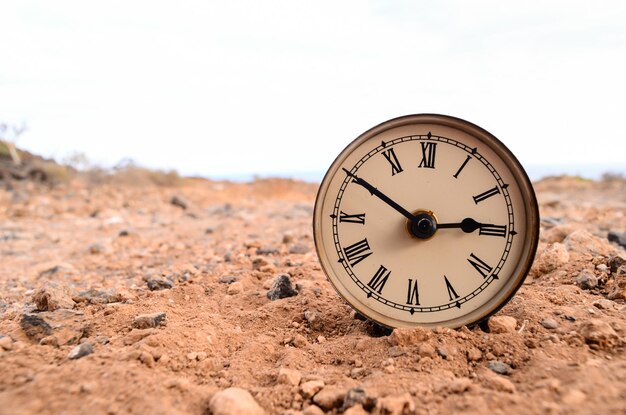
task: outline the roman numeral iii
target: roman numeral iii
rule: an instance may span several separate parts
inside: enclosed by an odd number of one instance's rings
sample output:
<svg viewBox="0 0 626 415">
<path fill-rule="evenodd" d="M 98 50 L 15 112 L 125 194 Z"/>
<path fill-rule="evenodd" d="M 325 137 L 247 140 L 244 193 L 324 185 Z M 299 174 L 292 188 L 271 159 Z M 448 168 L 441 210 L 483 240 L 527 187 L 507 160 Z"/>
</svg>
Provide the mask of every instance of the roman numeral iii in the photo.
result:
<svg viewBox="0 0 626 415">
<path fill-rule="evenodd" d="M 422 155 L 422 159 L 418 167 L 420 168 L 424 167 L 425 168 L 435 168 L 435 161 L 436 147 L 437 143 L 427 142 L 420 142 L 421 146 Z"/>
<path fill-rule="evenodd" d="M 373 290 L 381 294 L 384 287 L 390 275 L 391 271 L 388 271 L 382 264 L 379 268 L 375 274 L 367 285 Z"/>
<path fill-rule="evenodd" d="M 504 225 L 496 225 L 488 224 L 486 225 L 481 225 L 480 229 L 479 230 L 479 235 L 497 236 L 504 237 L 506 236 L 506 226 Z"/>
<path fill-rule="evenodd" d="M 366 238 L 343 249 L 346 258 L 352 267 L 353 267 L 360 262 L 372 254 L 368 243 Z"/>
<path fill-rule="evenodd" d="M 392 176 L 403 171 L 403 170 L 397 157 L 394 151 L 394 148 L 391 148 L 387 150 L 382 152 L 383 155 L 387 161 L 391 164 L 392 170 Z"/>
</svg>

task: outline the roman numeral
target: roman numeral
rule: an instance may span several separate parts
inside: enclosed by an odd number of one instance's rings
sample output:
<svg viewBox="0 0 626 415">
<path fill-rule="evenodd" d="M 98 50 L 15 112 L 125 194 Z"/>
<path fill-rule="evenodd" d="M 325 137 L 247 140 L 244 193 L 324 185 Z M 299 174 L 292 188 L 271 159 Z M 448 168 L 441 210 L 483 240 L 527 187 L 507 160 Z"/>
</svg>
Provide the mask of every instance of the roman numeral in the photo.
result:
<svg viewBox="0 0 626 415">
<path fill-rule="evenodd" d="M 460 297 L 459 296 L 456 292 L 451 284 L 445 275 L 444 274 L 444 278 L 447 290 L 449 296 L 449 300 L 452 301 L 456 300 Z M 460 304 L 457 304 L 458 307 L 460 307 Z"/>
<path fill-rule="evenodd" d="M 457 171 L 453 176 L 454 178 L 458 178 L 458 176 L 472 157 L 468 155 L 467 156 L 465 160 Z"/>
<path fill-rule="evenodd" d="M 486 278 L 488 274 L 492 271 L 492 268 L 479 258 L 472 253 L 471 252 L 470 257 L 474 259 L 467 258 L 468 262 L 484 277 L 482 278 Z"/>
<path fill-rule="evenodd" d="M 481 225 L 480 229 L 479 230 L 479 235 L 497 236 L 504 237 L 506 236 L 506 225 L 497 225 L 488 224 L 484 225 Z"/>
<path fill-rule="evenodd" d="M 437 143 L 427 142 L 420 142 L 421 146 L 422 154 L 422 159 L 418 167 L 421 168 L 423 167 L 428 168 L 435 168 L 435 161 L 436 147 Z"/>
<path fill-rule="evenodd" d="M 382 153 L 386 160 L 391 164 L 392 170 L 392 176 L 403 171 L 403 170 L 396 155 L 394 151 L 394 148 L 390 148 Z"/>
<path fill-rule="evenodd" d="M 365 223 L 365 213 L 357 214 L 347 214 L 341 210 L 340 215 L 340 222 L 354 223 L 363 224 Z"/>
<path fill-rule="evenodd" d="M 407 305 L 408 304 L 413 305 L 420 305 L 419 301 L 419 297 L 417 280 L 413 281 L 412 279 L 408 279 Z"/>
<path fill-rule="evenodd" d="M 372 290 L 377 291 L 380 295 L 390 275 L 391 271 L 389 271 L 381 264 L 379 268 L 376 272 L 368 284 L 368 285 Z"/>
<path fill-rule="evenodd" d="M 372 254 L 368 243 L 366 238 L 349 246 L 344 249 L 344 253 L 351 266 L 353 267 L 360 262 Z"/>
<path fill-rule="evenodd" d="M 490 197 L 500 193 L 500 192 L 497 186 L 495 186 L 495 187 L 484 192 L 476 196 L 472 196 L 476 204 Z"/>
</svg>

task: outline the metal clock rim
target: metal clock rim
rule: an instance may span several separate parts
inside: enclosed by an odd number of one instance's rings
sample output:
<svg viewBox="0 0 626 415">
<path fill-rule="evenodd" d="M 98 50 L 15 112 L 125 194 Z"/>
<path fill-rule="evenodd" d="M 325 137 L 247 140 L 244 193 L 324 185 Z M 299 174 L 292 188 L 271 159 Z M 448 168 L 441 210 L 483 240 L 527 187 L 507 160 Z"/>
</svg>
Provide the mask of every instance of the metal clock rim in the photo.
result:
<svg viewBox="0 0 626 415">
<path fill-rule="evenodd" d="M 473 312 L 451 320 L 443 321 L 439 324 L 425 323 L 416 324 L 415 326 L 440 326 L 447 322 L 453 322 L 447 327 L 458 327 L 478 324 L 493 315 L 509 302 L 522 285 L 533 263 L 539 239 L 539 211 L 535 193 L 528 175 L 517 158 L 503 142 L 483 128 L 461 118 L 441 114 L 425 113 L 400 116 L 383 122 L 369 129 L 352 140 L 336 157 L 326 172 L 317 191 L 313 215 L 313 228 L 315 247 L 321 267 L 328 280 L 342 298 L 354 309 L 380 324 L 389 327 L 394 327 L 365 311 L 357 308 L 338 288 L 330 277 L 334 273 L 322 260 L 324 251 L 321 246 L 320 211 L 330 183 L 344 159 L 350 154 L 364 141 L 387 130 L 408 125 L 430 123 L 450 127 L 464 132 L 474 137 L 486 145 L 505 161 L 509 161 L 514 165 L 508 166 L 515 178 L 520 189 L 527 213 L 525 217 L 528 238 L 522 253 L 522 263 L 518 264 L 515 270 L 516 282 L 493 305 L 489 301 Z M 484 309 L 487 308 L 486 312 L 480 312 L 480 318 L 469 321 L 466 317 Z M 391 317 L 387 320 L 396 320 Z"/>
</svg>

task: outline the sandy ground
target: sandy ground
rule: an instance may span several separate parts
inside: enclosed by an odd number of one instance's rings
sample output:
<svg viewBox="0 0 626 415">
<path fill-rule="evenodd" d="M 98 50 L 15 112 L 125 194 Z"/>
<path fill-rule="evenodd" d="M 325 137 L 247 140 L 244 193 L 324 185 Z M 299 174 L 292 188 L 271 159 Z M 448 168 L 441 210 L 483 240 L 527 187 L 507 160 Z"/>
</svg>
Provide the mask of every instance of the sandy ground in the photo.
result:
<svg viewBox="0 0 626 415">
<path fill-rule="evenodd" d="M 361 321 L 337 295 L 322 273 L 313 245 L 311 218 L 317 185 L 291 181 L 266 179 L 243 185 L 190 179 L 177 186 L 91 184 L 78 180 L 51 188 L 22 181 L 11 190 L 0 189 L 0 414 L 136 414 L 319 413 L 442 414 L 457 412 L 474 414 L 551 413 L 626 413 L 626 270 L 624 249 L 606 238 L 609 231 L 626 232 L 626 180 L 593 182 L 572 178 L 554 178 L 535 183 L 542 217 L 541 242 L 530 277 L 513 300 L 482 328 L 395 330 L 389 337 L 367 322 Z M 295 290 L 290 297 L 271 301 L 266 295 L 279 275 L 287 275 Z"/>
</svg>

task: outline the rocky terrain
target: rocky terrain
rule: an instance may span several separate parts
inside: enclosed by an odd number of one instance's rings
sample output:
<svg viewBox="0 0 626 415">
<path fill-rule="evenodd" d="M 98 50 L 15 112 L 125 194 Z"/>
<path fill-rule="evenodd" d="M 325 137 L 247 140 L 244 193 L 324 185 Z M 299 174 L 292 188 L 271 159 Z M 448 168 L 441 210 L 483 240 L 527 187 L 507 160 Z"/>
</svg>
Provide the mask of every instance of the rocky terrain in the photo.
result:
<svg viewBox="0 0 626 415">
<path fill-rule="evenodd" d="M 185 179 L 170 187 L 151 183 L 119 183 L 78 177 L 55 186 L 23 181 L 0 187 L 0 414 L 323 414 L 445 414 L 454 412 L 473 414 L 580 414 L 626 413 L 626 253 L 623 247 L 626 224 L 626 181 L 618 177 L 596 182 L 567 177 L 546 179 L 535 184 L 541 211 L 541 239 L 537 257 L 526 283 L 508 305 L 484 326 L 454 330 L 442 328 L 387 331 L 357 318 L 326 281 L 314 251 L 311 224 L 316 185 L 287 180 L 258 180 L 245 184 Z"/>
</svg>

